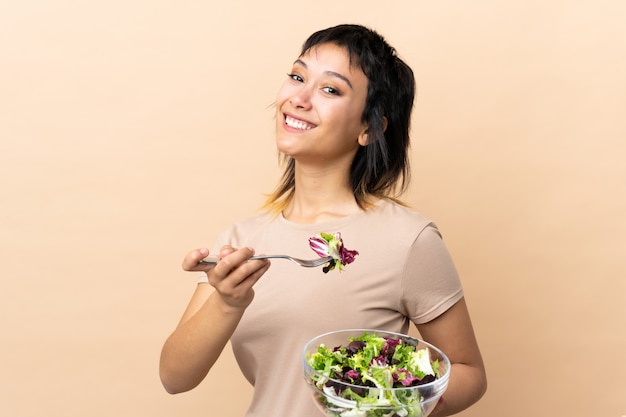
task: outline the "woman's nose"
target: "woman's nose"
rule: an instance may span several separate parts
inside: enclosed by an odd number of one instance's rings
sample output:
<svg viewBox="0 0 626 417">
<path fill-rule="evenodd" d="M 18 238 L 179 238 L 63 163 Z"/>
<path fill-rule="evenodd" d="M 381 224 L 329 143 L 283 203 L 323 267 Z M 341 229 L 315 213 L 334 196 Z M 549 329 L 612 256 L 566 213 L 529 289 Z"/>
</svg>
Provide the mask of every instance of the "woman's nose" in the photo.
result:
<svg viewBox="0 0 626 417">
<path fill-rule="evenodd" d="M 295 92 L 291 97 L 290 102 L 295 108 L 304 109 L 309 109 L 311 106 L 311 93 L 308 88 L 302 87 Z"/>
</svg>

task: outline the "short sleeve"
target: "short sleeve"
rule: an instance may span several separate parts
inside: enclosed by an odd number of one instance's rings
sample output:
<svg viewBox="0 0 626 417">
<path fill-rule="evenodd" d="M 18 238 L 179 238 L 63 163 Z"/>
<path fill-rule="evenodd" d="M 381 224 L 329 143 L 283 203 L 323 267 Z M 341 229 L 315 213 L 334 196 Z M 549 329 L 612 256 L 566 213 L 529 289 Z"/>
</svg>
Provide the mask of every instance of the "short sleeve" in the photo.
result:
<svg viewBox="0 0 626 417">
<path fill-rule="evenodd" d="M 436 226 L 432 223 L 425 227 L 415 240 L 408 252 L 403 273 L 402 284 L 402 302 L 407 314 L 415 324 L 420 324 L 429 322 L 445 312 L 463 297 L 463 291 L 457 270 Z"/>
</svg>

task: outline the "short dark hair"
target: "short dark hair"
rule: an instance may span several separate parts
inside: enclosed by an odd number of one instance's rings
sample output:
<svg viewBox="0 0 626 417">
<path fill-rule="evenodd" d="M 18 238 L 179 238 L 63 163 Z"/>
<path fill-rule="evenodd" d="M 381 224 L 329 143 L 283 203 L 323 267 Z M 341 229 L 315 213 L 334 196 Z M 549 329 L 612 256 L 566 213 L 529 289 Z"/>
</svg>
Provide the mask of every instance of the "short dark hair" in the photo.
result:
<svg viewBox="0 0 626 417">
<path fill-rule="evenodd" d="M 410 142 L 409 134 L 411 115 L 416 89 L 413 71 L 397 54 L 395 49 L 377 32 L 364 26 L 352 24 L 343 24 L 314 32 L 303 44 L 300 57 L 320 44 L 332 43 L 345 48 L 350 58 L 350 64 L 359 67 L 368 78 L 368 88 L 362 120 L 368 127 L 368 144 L 359 148 L 353 161 L 350 173 L 350 183 L 357 202 L 362 209 L 368 206 L 368 196 L 394 199 L 406 191 L 410 178 L 410 164 L 408 155 Z M 281 183 L 268 200 L 269 207 L 283 199 L 289 200 L 293 193 L 295 184 L 295 161 L 291 158 L 287 158 L 287 164 Z"/>
</svg>

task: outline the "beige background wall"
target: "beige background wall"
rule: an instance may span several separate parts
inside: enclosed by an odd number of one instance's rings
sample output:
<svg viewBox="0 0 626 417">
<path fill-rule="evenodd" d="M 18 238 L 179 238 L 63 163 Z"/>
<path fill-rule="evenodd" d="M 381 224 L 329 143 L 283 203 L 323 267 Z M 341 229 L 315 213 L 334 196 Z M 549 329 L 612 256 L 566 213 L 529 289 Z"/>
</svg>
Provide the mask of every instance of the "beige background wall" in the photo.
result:
<svg viewBox="0 0 626 417">
<path fill-rule="evenodd" d="M 303 40 L 314 30 L 346 21 L 367 24 L 383 33 L 415 70 L 419 86 L 413 133 L 414 183 L 406 200 L 437 221 L 461 272 L 490 377 L 487 397 L 463 416 L 626 416 L 626 305 L 626 163 L 626 3 L 619 1 L 398 1 L 228 2 L 120 0 L 93 2 L 42 0 L 1 2 L 0 17 L 0 415 L 15 417 L 46 416 L 241 416 L 250 393 L 228 353 L 198 390 L 171 397 L 160 386 L 157 371 L 160 346 L 178 319 L 196 280 L 178 266 L 187 249 L 212 244 L 215 234 L 233 220 L 252 213 L 277 179 L 271 103 Z"/>
</svg>

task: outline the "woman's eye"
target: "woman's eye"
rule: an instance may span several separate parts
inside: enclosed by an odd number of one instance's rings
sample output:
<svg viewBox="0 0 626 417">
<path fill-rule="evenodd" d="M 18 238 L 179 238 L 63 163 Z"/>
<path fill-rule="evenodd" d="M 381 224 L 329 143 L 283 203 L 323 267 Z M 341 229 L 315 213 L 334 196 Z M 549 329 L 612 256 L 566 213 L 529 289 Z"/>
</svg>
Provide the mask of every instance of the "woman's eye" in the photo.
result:
<svg viewBox="0 0 626 417">
<path fill-rule="evenodd" d="M 288 76 L 289 77 L 296 81 L 301 82 L 305 81 L 304 80 L 302 77 L 297 74 L 293 73 L 289 73 Z"/>
<path fill-rule="evenodd" d="M 333 87 L 328 86 L 321 89 L 325 92 L 332 95 L 341 95 L 340 91 L 336 89 Z"/>
</svg>

